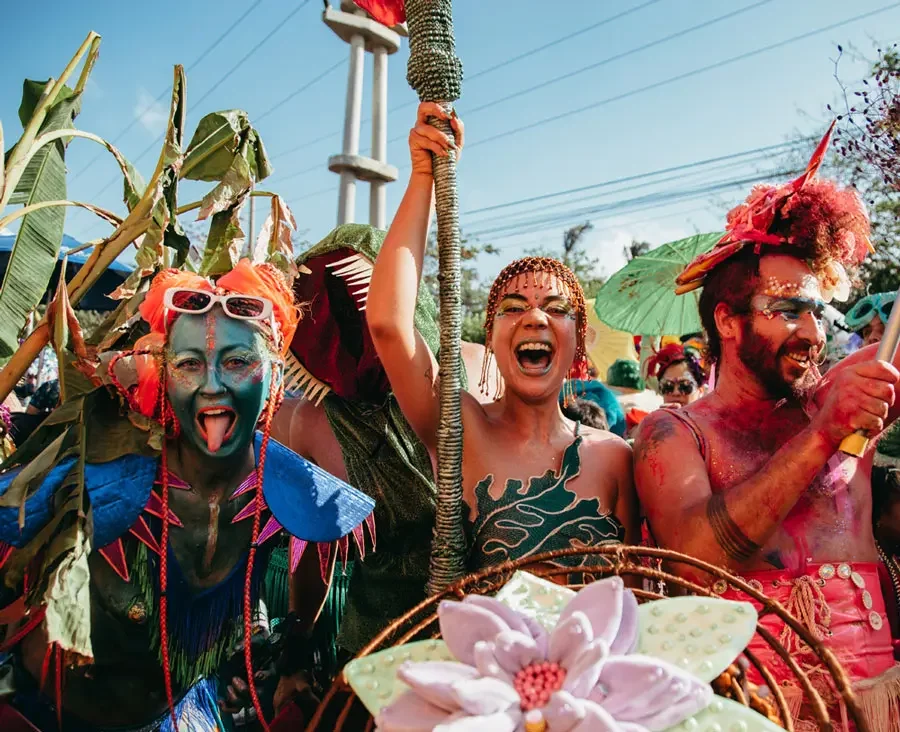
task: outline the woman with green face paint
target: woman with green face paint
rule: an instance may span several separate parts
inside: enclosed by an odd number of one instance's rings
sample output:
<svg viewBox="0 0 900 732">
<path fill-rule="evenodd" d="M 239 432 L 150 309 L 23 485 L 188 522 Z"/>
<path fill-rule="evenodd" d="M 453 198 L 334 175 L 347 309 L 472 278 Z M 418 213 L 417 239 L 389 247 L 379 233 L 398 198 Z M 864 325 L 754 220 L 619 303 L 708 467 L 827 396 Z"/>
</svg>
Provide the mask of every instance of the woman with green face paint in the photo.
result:
<svg viewBox="0 0 900 732">
<path fill-rule="evenodd" d="M 254 682 L 259 644 L 249 642 L 252 622 L 261 609 L 263 572 L 278 535 L 290 544 L 294 627 L 300 635 L 312 624 L 324 598 L 336 555 L 348 556 L 351 533 L 361 553 L 364 549 L 363 524 L 371 522 L 372 500 L 269 439 L 271 418 L 282 398 L 282 360 L 299 318 L 289 285 L 275 268 L 243 262 L 215 282 L 174 269 L 156 276 L 139 310 L 152 332 L 137 342 L 135 351 L 115 356 L 109 363 L 108 376 L 131 410 L 130 424 L 159 425 L 160 448 L 93 465 L 87 457 L 81 466 L 92 515 L 95 552 L 89 556 L 91 613 L 79 615 L 78 603 L 53 610 L 93 642 L 79 647 L 40 620 L 53 604 L 39 595 L 28 616 L 36 622 L 13 636 L 18 649 L 8 661 L 23 683 L 12 704 L 41 729 L 50 728 L 53 713 L 40 699 L 36 681 L 56 653 L 57 688 L 66 690 L 56 702 L 66 730 L 121 729 L 222 729 L 218 715 L 216 674 L 242 640 L 246 682 L 226 675 L 221 693 L 223 709 L 229 711 L 246 692 L 260 720 L 267 716 Z M 18 529 L 18 508 L 0 504 L 0 560 L 15 564 L 18 551 L 40 553 L 48 548 L 46 508 L 62 490 L 75 459 L 65 458 L 37 482 L 24 506 L 25 527 Z M 84 455 L 92 455 L 92 440 L 124 434 L 118 429 L 86 433 Z M 108 404 L 114 395 L 104 387 L 91 394 L 92 404 Z M 0 476 L 1 499 L 21 469 Z M 137 378 L 126 388 L 128 365 L 135 366 Z M 303 551 L 312 542 L 318 551 Z"/>
</svg>

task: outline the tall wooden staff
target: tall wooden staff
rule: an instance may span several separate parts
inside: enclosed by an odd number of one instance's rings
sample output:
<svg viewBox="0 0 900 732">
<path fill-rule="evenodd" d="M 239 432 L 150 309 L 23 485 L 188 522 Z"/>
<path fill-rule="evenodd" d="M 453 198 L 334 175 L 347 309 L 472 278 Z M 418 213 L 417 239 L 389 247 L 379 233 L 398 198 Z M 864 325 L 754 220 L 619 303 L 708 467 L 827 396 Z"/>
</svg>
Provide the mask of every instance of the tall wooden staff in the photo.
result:
<svg viewBox="0 0 900 732">
<path fill-rule="evenodd" d="M 460 245 L 455 151 L 451 151 L 447 157 L 433 156 L 439 262 L 440 341 L 439 365 L 440 385 L 440 422 L 437 437 L 437 508 L 428 589 L 433 594 L 465 574 L 465 542 L 462 507 L 462 477 L 461 364 Z M 406 0 L 405 7 L 409 32 L 410 54 L 406 79 L 422 101 L 438 102 L 449 115 L 461 93 L 462 65 L 455 53 L 451 0 Z M 454 133 L 448 121 L 432 119 L 430 123 L 454 140 Z"/>
<path fill-rule="evenodd" d="M 439 262 L 440 344 L 439 363 L 440 389 L 440 421 L 437 437 L 437 508 L 428 589 L 432 595 L 465 574 L 465 542 L 462 507 L 462 432 L 460 388 L 461 355 L 460 248 L 455 150 L 451 150 L 447 157 L 433 156 Z M 422 102 L 436 102 L 451 116 L 454 102 L 461 95 L 462 64 L 456 55 L 452 19 L 452 0 L 353 0 L 376 20 L 388 26 L 407 21 L 410 47 L 407 80 Z M 430 123 L 454 140 L 454 131 L 447 120 L 430 119 Z"/>
</svg>

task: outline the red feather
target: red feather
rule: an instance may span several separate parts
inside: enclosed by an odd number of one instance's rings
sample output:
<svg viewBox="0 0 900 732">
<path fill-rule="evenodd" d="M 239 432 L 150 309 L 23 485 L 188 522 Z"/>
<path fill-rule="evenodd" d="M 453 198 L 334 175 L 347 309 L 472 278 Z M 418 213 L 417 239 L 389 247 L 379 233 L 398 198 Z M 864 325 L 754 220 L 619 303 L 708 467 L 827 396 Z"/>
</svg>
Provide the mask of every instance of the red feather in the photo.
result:
<svg viewBox="0 0 900 732">
<path fill-rule="evenodd" d="M 354 0 L 355 4 L 367 12 L 377 21 L 388 27 L 392 27 L 406 21 L 405 9 L 403 0 Z"/>
</svg>

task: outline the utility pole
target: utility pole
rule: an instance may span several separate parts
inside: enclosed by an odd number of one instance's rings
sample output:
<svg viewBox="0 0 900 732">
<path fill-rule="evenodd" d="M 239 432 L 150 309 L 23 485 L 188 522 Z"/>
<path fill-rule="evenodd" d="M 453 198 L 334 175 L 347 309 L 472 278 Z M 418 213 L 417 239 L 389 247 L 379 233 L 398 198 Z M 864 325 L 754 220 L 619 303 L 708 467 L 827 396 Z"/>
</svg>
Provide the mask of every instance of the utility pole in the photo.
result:
<svg viewBox="0 0 900 732">
<path fill-rule="evenodd" d="M 356 218 L 356 187 L 358 181 L 370 183 L 369 223 L 376 228 L 386 228 L 386 184 L 397 180 L 398 170 L 386 161 L 387 125 L 387 56 L 399 50 L 401 33 L 405 35 L 405 28 L 401 26 L 391 29 L 373 20 L 350 0 L 341 0 L 340 11 L 326 4 L 322 19 L 333 32 L 350 46 L 350 55 L 342 152 L 329 158 L 328 169 L 340 175 L 337 225 L 354 222 Z M 372 133 L 372 146 L 371 157 L 360 156 L 359 151 L 365 54 L 368 50 L 373 56 Z"/>
</svg>

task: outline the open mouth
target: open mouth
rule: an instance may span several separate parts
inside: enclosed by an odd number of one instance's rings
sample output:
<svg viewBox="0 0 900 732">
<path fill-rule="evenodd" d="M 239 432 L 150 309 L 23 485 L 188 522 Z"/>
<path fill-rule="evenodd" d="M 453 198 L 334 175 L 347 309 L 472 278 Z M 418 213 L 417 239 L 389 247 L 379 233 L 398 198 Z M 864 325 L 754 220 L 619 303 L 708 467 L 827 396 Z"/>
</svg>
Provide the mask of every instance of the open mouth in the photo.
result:
<svg viewBox="0 0 900 732">
<path fill-rule="evenodd" d="M 803 353 L 791 353 L 784 356 L 788 363 L 797 368 L 802 370 L 806 370 L 811 366 L 811 361 L 809 352 Z"/>
<path fill-rule="evenodd" d="M 554 350 L 551 344 L 543 341 L 531 341 L 520 343 L 515 349 L 515 355 L 520 371 L 528 375 L 544 375 L 551 369 Z"/>
<path fill-rule="evenodd" d="M 207 407 L 199 411 L 196 417 L 197 427 L 202 438 L 206 441 L 208 449 L 212 453 L 217 452 L 221 447 L 233 434 L 237 420 L 237 413 L 229 407 Z"/>
</svg>

